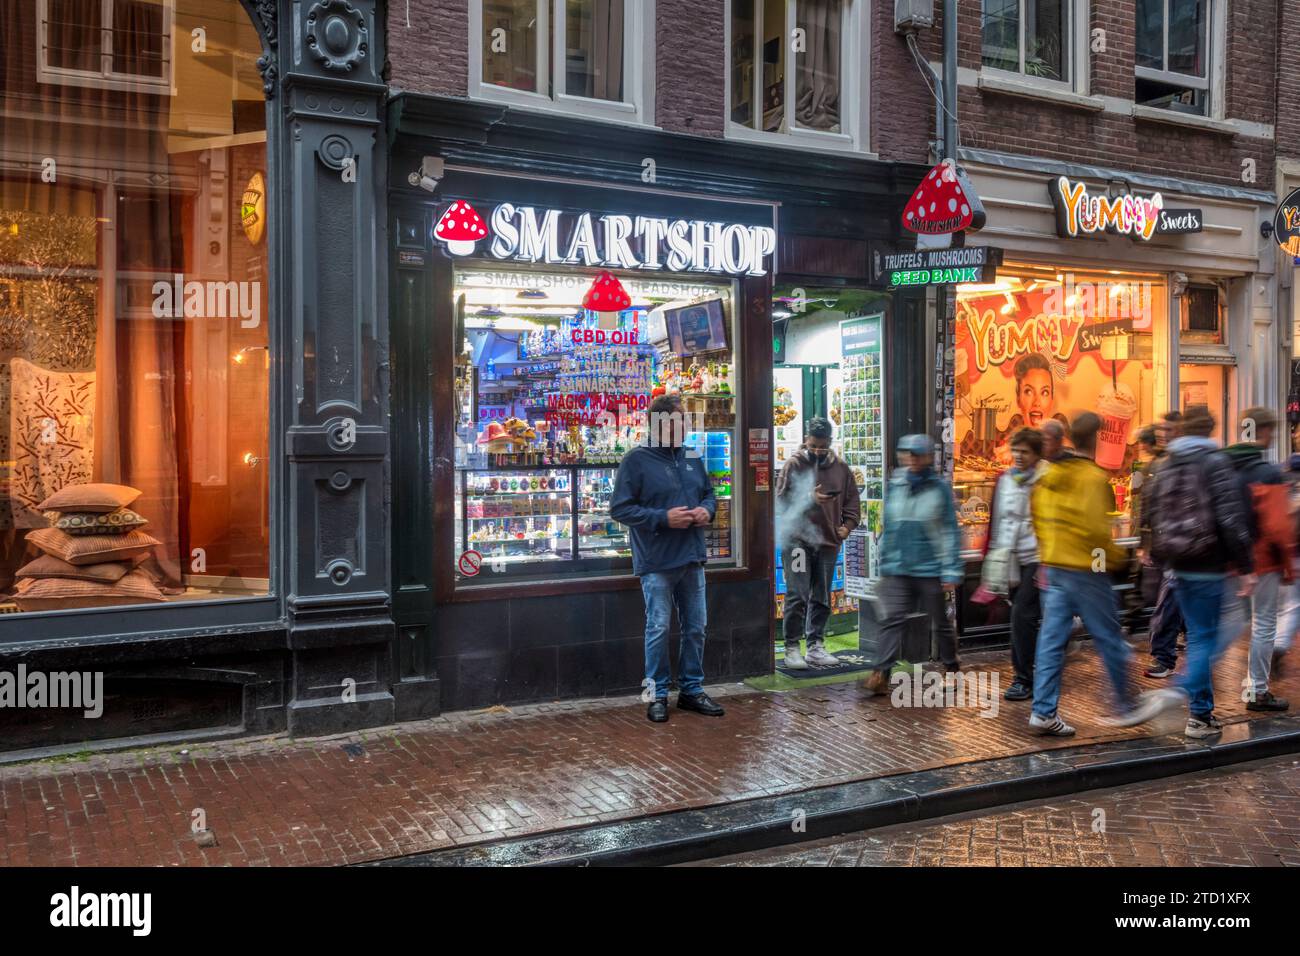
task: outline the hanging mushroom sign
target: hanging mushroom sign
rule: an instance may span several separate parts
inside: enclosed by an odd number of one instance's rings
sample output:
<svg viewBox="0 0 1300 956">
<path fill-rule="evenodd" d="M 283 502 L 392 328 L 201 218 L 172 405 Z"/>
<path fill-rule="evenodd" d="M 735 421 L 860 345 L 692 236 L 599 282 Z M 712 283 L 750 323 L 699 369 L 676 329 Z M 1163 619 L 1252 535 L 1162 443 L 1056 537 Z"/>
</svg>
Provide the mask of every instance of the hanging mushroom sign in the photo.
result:
<svg viewBox="0 0 1300 956">
<path fill-rule="evenodd" d="M 434 229 L 434 237 L 445 243 L 449 252 L 459 256 L 472 255 L 475 250 L 475 243 L 489 234 L 486 223 L 467 201 L 459 200 L 454 202 L 443 214 Z"/>
<path fill-rule="evenodd" d="M 582 302 L 584 308 L 597 314 L 597 327 L 601 329 L 617 329 L 619 313 L 630 308 L 632 304 L 630 297 L 622 284 L 614 275 L 607 271 L 602 271 L 593 282 L 587 291 Z"/>
<path fill-rule="evenodd" d="M 980 229 L 986 220 L 984 210 L 965 173 L 949 158 L 936 166 L 926 175 L 909 200 L 902 214 L 902 226 L 913 232 L 931 235 L 954 233 L 967 229 Z"/>
</svg>

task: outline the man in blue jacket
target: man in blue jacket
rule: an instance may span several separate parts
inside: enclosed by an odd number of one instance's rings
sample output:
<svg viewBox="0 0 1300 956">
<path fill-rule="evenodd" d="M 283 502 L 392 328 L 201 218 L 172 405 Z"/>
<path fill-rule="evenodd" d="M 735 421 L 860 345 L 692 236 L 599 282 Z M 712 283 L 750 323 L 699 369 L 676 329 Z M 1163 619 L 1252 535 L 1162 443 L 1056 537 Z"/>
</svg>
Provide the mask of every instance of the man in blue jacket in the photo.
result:
<svg viewBox="0 0 1300 956">
<path fill-rule="evenodd" d="M 881 579 L 876 588 L 886 616 L 880 628 L 880 647 L 871 675 L 864 683 L 864 688 L 875 695 L 889 691 L 889 672 L 898 657 L 907 616 L 918 611 L 928 614 L 938 639 L 939 653 L 947 673 L 959 671 L 956 637 L 946 614 L 945 593 L 954 591 L 963 578 L 964 567 L 960 554 L 960 538 L 951 486 L 933 471 L 933 441 L 926 435 L 914 434 L 901 437 L 897 447 L 901 467 L 892 477 L 885 497 L 884 526 L 880 547 Z"/>
<path fill-rule="evenodd" d="M 717 507 L 711 482 L 702 460 L 683 447 L 686 427 L 680 394 L 658 396 L 648 409 L 650 440 L 626 455 L 619 468 L 610 507 L 611 517 L 630 528 L 634 573 L 640 577 L 646 612 L 645 645 L 645 685 L 650 699 L 646 717 L 655 723 L 668 721 L 669 637 L 672 609 L 676 604 L 682 636 L 678 659 L 679 707 L 708 716 L 723 716 L 724 710 L 703 691 L 703 652 L 707 616 L 706 609 L 704 563 L 707 555 L 703 528 L 712 522 Z"/>
</svg>

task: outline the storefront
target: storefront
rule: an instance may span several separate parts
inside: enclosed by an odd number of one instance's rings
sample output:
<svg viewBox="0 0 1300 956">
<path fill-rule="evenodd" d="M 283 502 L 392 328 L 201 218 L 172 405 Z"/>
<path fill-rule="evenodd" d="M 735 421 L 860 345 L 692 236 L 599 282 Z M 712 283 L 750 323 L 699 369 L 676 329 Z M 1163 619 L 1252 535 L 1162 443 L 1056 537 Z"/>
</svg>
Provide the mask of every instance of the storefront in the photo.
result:
<svg viewBox="0 0 1300 956">
<path fill-rule="evenodd" d="M 1215 440 L 1236 441 L 1235 415 L 1250 404 L 1280 405 L 1277 332 L 1271 314 L 1273 256 L 1263 254 L 1258 223 L 1268 215 L 1267 197 L 1231 189 L 1154 181 L 1109 186 L 1088 171 L 1064 168 L 1040 171 L 997 169 L 970 163 L 968 167 L 989 210 L 990 224 L 980 237 L 1004 248 L 1004 260 L 993 281 L 959 285 L 955 297 L 953 375 L 955 390 L 953 473 L 968 573 L 958 616 L 963 635 L 972 639 L 1006 633 L 1006 607 L 970 604 L 988 532 L 989 506 L 996 476 L 1010 464 L 1009 438 L 1022 426 L 1040 428 L 1050 418 L 1064 423 L 1080 411 L 1093 410 L 1103 418 L 1096 461 L 1110 473 L 1116 500 L 1112 534 L 1131 548 L 1137 544 L 1132 520 L 1131 478 L 1140 464 L 1138 433 L 1172 409 L 1207 404 L 1218 421 Z"/>
<path fill-rule="evenodd" d="M 625 529 L 609 516 L 609 498 L 621 458 L 646 438 L 646 408 L 658 392 L 681 392 L 689 418 L 687 447 L 705 463 L 719 507 L 707 535 L 708 636 L 704 667 L 711 682 L 771 672 L 774 638 L 773 453 L 774 298 L 779 268 L 803 262 L 811 276 L 840 285 L 865 273 L 867 228 L 891 236 L 888 210 L 900 203 L 889 164 L 818 158 L 829 182 L 854 194 L 860 220 L 833 214 L 861 260 L 845 268 L 833 255 L 815 260 L 786 209 L 822 207 L 828 200 L 808 182 L 804 157 L 749 144 L 721 142 L 548 118 L 544 124 L 522 111 L 406 94 L 396 100 L 397 134 L 390 176 L 394 274 L 394 592 L 402 681 L 437 681 L 440 709 L 633 691 L 643 680 L 644 607 Z M 646 155 L 658 157 L 656 183 L 628 174 Z M 810 217 L 823 248 L 835 242 L 822 211 Z M 884 197 L 877 213 L 869 193 Z"/>
</svg>

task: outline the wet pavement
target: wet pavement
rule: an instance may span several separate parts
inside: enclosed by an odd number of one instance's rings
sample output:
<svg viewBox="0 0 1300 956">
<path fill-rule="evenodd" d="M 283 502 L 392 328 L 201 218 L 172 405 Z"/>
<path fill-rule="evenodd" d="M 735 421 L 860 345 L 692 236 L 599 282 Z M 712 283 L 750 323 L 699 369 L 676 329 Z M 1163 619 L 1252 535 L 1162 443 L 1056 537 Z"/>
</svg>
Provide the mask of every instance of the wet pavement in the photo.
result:
<svg viewBox="0 0 1300 956">
<path fill-rule="evenodd" d="M 716 691 L 728 714 L 717 720 L 675 710 L 668 725 L 650 724 L 638 698 L 556 703 L 462 714 L 331 738 L 295 741 L 282 737 L 132 752 L 0 768 L 0 865 L 264 865 L 353 863 L 802 790 L 1079 744 L 1139 738 L 1152 731 L 1105 727 L 1107 690 L 1098 660 L 1087 648 L 1069 661 L 1061 713 L 1079 728 L 1077 738 L 1044 739 L 1028 732 L 1028 703 L 1000 703 L 998 716 L 982 718 L 979 707 L 893 707 L 888 698 L 866 698 L 856 682 L 767 695 L 734 684 Z M 1219 669 L 1218 713 L 1225 722 L 1248 719 L 1239 695 L 1245 647 L 1237 647 Z M 1010 684 L 1009 665 L 1001 655 L 967 656 L 967 667 Z M 1300 667 L 1274 683 L 1276 692 L 1300 699 Z M 1146 658 L 1133 660 L 1135 676 Z M 1138 678 L 1144 688 L 1160 683 Z"/>
<path fill-rule="evenodd" d="M 797 849 L 777 848 L 691 864 L 703 866 L 1099 866 L 1103 867 L 1242 866 L 1300 866 L 1300 757 L 1290 756 L 1088 793 L 1076 797 L 1041 801 L 917 825 L 890 827 L 802 844 Z"/>
</svg>

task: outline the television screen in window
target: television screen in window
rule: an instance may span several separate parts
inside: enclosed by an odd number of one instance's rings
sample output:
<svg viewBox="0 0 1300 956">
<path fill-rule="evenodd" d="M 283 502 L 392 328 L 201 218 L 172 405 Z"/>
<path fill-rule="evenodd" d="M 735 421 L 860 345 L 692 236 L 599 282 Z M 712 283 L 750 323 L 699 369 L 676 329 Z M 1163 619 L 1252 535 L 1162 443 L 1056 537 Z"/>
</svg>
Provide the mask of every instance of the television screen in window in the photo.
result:
<svg viewBox="0 0 1300 956">
<path fill-rule="evenodd" d="M 665 309 L 664 314 L 671 350 L 678 355 L 688 355 L 727 348 L 726 323 L 722 300 L 718 298 L 685 306 Z"/>
</svg>

